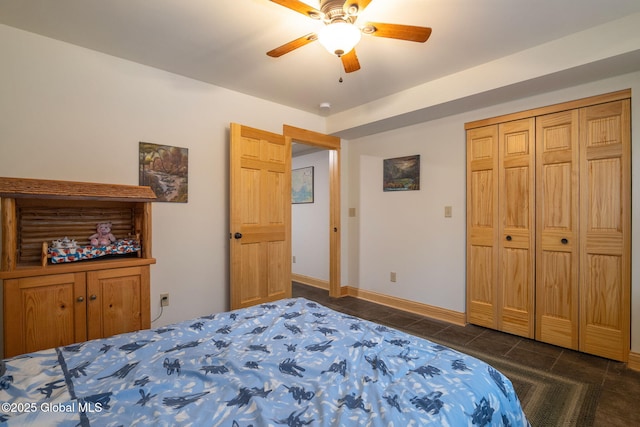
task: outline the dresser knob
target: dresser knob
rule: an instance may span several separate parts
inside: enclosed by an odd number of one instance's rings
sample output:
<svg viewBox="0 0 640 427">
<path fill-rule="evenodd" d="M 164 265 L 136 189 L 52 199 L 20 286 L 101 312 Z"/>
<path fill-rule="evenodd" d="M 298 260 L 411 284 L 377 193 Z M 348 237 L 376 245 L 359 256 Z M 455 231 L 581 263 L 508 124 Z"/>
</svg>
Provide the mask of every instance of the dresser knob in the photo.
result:
<svg viewBox="0 0 640 427">
<path fill-rule="evenodd" d="M 90 296 L 90 300 L 95 300 L 97 299 L 97 295 L 93 294 Z"/>
<path fill-rule="evenodd" d="M 79 296 L 77 299 L 78 302 L 82 302 L 84 301 L 84 297 L 83 296 Z"/>
</svg>

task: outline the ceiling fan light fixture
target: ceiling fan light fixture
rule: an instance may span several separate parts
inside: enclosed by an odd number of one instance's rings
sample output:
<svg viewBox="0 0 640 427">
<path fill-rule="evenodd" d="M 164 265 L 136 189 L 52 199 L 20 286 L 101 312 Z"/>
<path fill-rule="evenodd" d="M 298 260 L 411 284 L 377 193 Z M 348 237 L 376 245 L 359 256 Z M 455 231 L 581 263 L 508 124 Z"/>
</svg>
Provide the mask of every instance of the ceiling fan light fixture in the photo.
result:
<svg viewBox="0 0 640 427">
<path fill-rule="evenodd" d="M 318 40 L 328 52 L 339 57 L 351 51 L 358 43 L 361 37 L 361 30 L 353 24 L 343 21 L 331 23 L 322 28 L 318 33 Z"/>
</svg>

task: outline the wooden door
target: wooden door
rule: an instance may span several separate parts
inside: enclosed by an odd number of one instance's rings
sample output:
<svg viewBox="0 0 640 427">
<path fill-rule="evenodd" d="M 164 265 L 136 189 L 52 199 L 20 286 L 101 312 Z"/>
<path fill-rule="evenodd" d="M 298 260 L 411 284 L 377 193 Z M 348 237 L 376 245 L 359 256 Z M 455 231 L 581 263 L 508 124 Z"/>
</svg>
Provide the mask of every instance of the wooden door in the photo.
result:
<svg viewBox="0 0 640 427">
<path fill-rule="evenodd" d="M 578 350 L 578 315 L 579 299 L 578 286 L 579 274 L 578 231 L 579 209 L 578 110 L 569 111 L 536 117 L 536 162 L 537 166 L 536 195 L 536 339 L 556 345 Z"/>
<path fill-rule="evenodd" d="M 467 322 L 496 329 L 497 322 L 498 244 L 497 246 L 498 215 L 498 125 L 467 130 Z"/>
<path fill-rule="evenodd" d="M 291 140 L 280 135 L 236 124 L 231 124 L 230 159 L 230 295 L 231 310 L 289 297 L 291 295 Z"/>
<path fill-rule="evenodd" d="M 499 124 L 499 200 L 498 265 L 499 271 L 498 314 L 498 330 L 530 338 L 534 337 L 534 284 L 535 246 L 534 242 L 535 218 L 535 157 L 535 122 L 533 118 Z"/>
<path fill-rule="evenodd" d="M 138 330 L 150 328 L 150 279 L 148 265 L 139 267 L 120 268 L 105 270 L 91 271 L 87 273 L 87 287 L 88 339 L 95 339 Z"/>
<path fill-rule="evenodd" d="M 81 342 L 87 340 L 86 314 L 85 273 L 71 273 L 13 279 L 4 281 L 5 341 L 4 357 L 10 357 L 20 354 Z"/>
<path fill-rule="evenodd" d="M 628 99 L 580 109 L 580 261 L 582 275 L 580 281 L 580 350 L 589 353 L 627 362 L 630 348 L 630 243 L 631 238 L 630 219 L 631 182 L 630 169 L 630 102 Z"/>
</svg>

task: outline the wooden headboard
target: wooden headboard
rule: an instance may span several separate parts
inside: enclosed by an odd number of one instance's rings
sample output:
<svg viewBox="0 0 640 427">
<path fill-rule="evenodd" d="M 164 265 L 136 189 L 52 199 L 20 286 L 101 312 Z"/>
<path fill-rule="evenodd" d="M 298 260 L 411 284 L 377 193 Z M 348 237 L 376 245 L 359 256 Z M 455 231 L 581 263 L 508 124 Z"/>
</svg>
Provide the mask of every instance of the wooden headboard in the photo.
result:
<svg viewBox="0 0 640 427">
<path fill-rule="evenodd" d="M 156 198 L 151 187 L 48 180 L 11 178 L 0 178 L 0 207 L 2 238 L 2 251 L 0 272 L 8 272 L 23 268 L 36 268 L 41 262 L 42 243 L 66 237 L 76 240 L 80 244 L 88 244 L 88 237 L 95 232 L 97 222 L 111 222 L 113 235 L 123 238 L 129 236 L 137 237 L 141 244 L 141 259 L 152 259 L 151 250 L 151 204 Z"/>
</svg>

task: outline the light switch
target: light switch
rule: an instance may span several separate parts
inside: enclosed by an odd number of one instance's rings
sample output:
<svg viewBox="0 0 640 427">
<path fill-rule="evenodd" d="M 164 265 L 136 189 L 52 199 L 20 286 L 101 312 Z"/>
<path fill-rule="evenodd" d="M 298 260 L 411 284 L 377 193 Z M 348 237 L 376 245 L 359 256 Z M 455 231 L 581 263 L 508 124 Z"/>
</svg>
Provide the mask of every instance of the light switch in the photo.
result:
<svg viewBox="0 0 640 427">
<path fill-rule="evenodd" d="M 356 208 L 349 208 L 348 213 L 350 218 L 351 217 L 355 217 L 356 215 Z"/>
<path fill-rule="evenodd" d="M 452 206 L 445 206 L 444 216 L 447 218 L 453 217 L 452 216 Z"/>
</svg>

